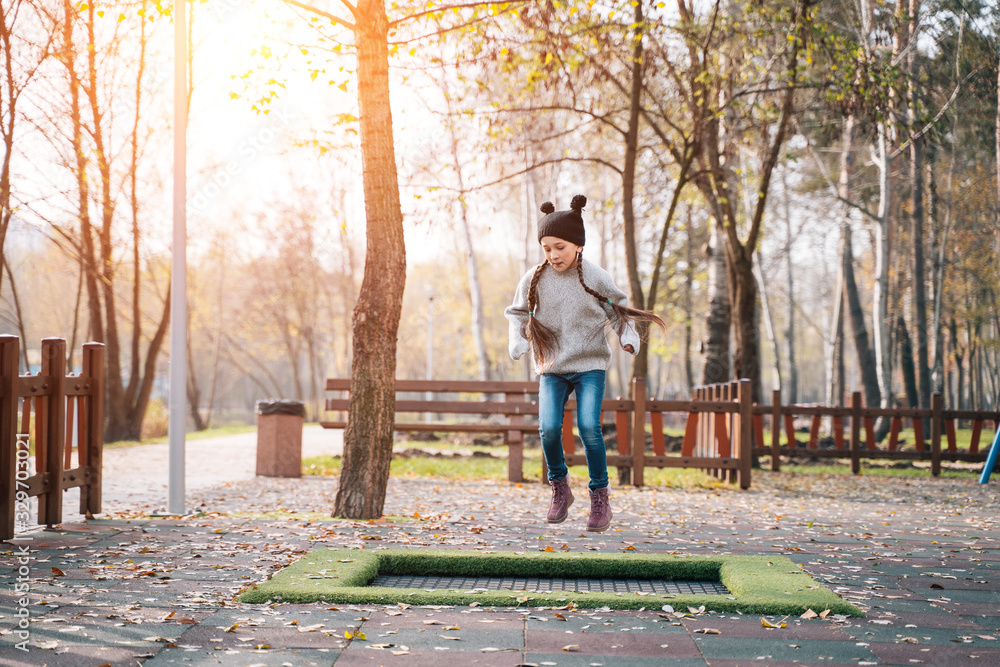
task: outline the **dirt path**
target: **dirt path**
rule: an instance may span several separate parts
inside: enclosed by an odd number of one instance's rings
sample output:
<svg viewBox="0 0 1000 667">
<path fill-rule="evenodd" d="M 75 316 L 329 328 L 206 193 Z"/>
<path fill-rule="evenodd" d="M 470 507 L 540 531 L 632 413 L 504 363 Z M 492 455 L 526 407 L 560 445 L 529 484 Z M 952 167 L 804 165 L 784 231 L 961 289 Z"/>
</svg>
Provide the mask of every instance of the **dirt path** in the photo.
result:
<svg viewBox="0 0 1000 667">
<path fill-rule="evenodd" d="M 106 513 L 122 511 L 151 511 L 166 506 L 169 476 L 169 445 L 164 443 L 105 449 L 103 460 L 103 508 Z M 257 433 L 249 433 L 187 441 L 185 448 L 186 492 L 193 492 L 253 480 L 255 476 Z M 307 425 L 303 430 L 303 457 L 341 454 L 343 445 L 343 431 L 323 429 L 317 425 Z M 75 521 L 81 518 L 75 512 L 79 503 L 76 489 L 65 493 L 65 521 Z"/>
</svg>

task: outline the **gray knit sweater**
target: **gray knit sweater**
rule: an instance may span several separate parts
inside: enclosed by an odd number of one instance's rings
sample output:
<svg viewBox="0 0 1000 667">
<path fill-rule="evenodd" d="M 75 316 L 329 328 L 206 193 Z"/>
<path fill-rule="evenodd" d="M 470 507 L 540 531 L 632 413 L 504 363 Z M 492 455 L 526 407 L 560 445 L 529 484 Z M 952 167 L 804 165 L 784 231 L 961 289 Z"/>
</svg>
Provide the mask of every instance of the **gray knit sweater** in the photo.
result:
<svg viewBox="0 0 1000 667">
<path fill-rule="evenodd" d="M 537 285 L 537 303 L 534 317 L 555 333 L 558 343 L 553 358 L 544 368 L 534 359 L 536 373 L 556 373 L 563 374 L 608 369 L 611 362 L 611 351 L 603 330 L 612 308 L 586 292 L 580 283 L 576 267 L 560 273 L 548 266 L 542 274 Z M 515 361 L 531 349 L 524 334 L 528 319 L 528 288 L 535 269 L 531 269 L 519 282 L 512 305 L 506 308 L 504 313 L 509 321 L 509 354 Z M 588 287 L 620 305 L 628 305 L 628 296 L 614 284 L 612 277 L 602 268 L 583 258 L 583 277 Z M 639 351 L 640 339 L 631 320 L 620 338 L 621 345 L 632 345 L 635 354 Z"/>
</svg>

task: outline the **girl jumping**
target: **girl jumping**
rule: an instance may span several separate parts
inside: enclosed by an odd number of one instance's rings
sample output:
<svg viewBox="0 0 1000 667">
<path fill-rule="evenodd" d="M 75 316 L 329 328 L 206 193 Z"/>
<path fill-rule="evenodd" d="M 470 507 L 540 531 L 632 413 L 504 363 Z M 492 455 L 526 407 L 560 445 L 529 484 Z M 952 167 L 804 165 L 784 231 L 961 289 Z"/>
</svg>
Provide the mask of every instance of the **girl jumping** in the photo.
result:
<svg viewBox="0 0 1000 667">
<path fill-rule="evenodd" d="M 607 322 L 618 333 L 622 349 L 634 355 L 638 352 L 640 338 L 634 324 L 635 320 L 649 321 L 664 327 L 663 321 L 652 313 L 628 307 L 628 296 L 616 286 L 607 271 L 582 258 L 585 231 L 581 213 L 588 201 L 584 195 L 575 195 L 568 210 L 556 212 L 552 203 L 546 202 L 540 207 L 545 216 L 538 222 L 538 237 L 546 260 L 524 275 L 518 285 L 512 305 L 504 310 L 509 322 L 509 353 L 516 361 L 530 349 L 539 379 L 539 429 L 552 497 L 547 516 L 548 523 L 563 523 L 574 500 L 570 485 L 561 440 L 564 408 L 570 394 L 576 392 L 578 432 L 584 445 L 590 480 L 589 487 L 591 509 L 586 530 L 600 533 L 609 527 L 612 515 L 608 497 L 608 478 L 606 452 L 600 424 L 606 372 L 611 362 L 611 351 L 603 331 Z"/>
</svg>

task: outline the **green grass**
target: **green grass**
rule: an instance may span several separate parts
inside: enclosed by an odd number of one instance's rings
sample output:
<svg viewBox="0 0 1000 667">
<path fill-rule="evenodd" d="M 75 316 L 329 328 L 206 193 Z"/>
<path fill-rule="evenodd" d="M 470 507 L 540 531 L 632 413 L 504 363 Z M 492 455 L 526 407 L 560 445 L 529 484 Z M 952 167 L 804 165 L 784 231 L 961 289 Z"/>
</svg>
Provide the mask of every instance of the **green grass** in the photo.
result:
<svg viewBox="0 0 1000 667">
<path fill-rule="evenodd" d="M 476 480 L 507 480 L 507 458 L 495 458 L 460 456 L 452 457 L 414 456 L 393 459 L 390 466 L 390 474 L 395 477 L 426 478 L 440 478 L 465 481 Z M 657 469 L 646 467 L 644 477 L 645 485 L 672 488 L 717 488 L 725 485 L 717 479 L 700 470 L 672 468 Z M 340 475 L 341 458 L 330 456 L 308 457 L 303 460 L 303 475 L 331 476 Z M 541 480 L 541 454 L 536 450 L 526 450 L 522 471 L 526 479 Z M 587 466 L 570 466 L 570 477 L 579 480 L 589 479 Z M 498 448 L 480 447 L 461 448 L 496 452 Z M 614 483 L 618 476 L 613 468 L 609 475 Z M 414 447 L 424 443 L 413 443 Z"/>
<path fill-rule="evenodd" d="M 819 612 L 826 610 L 850 616 L 864 616 L 863 612 L 818 583 L 785 556 L 680 556 L 659 554 L 508 552 L 483 553 L 439 550 L 391 550 L 369 551 L 323 548 L 314 550 L 261 584 L 257 584 L 242 593 L 239 600 L 247 602 L 382 604 L 394 603 L 499 606 L 561 606 L 571 602 L 582 608 L 635 609 L 669 604 L 681 610 L 704 605 L 707 610 L 761 614 L 800 614 L 809 609 Z M 501 591 L 484 592 L 386 588 L 367 586 L 378 574 L 430 574 L 444 576 L 499 576 L 648 579 L 719 581 L 728 588 L 732 595 L 645 595 L 604 593 Z"/>
</svg>

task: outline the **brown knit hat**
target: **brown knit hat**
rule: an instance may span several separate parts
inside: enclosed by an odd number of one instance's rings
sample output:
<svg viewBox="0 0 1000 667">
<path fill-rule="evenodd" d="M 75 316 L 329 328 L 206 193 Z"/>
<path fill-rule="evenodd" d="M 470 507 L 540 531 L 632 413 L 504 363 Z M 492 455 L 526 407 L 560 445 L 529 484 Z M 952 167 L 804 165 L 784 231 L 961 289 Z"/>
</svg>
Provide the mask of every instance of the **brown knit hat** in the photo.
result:
<svg viewBox="0 0 1000 667">
<path fill-rule="evenodd" d="M 579 246 L 585 246 L 585 231 L 581 213 L 587 202 L 587 198 L 583 195 L 575 195 L 571 201 L 570 210 L 556 211 L 554 205 L 550 202 L 543 203 L 540 210 L 546 214 L 538 223 L 538 237 L 539 243 L 544 236 L 551 236 L 562 239 Z"/>
</svg>

